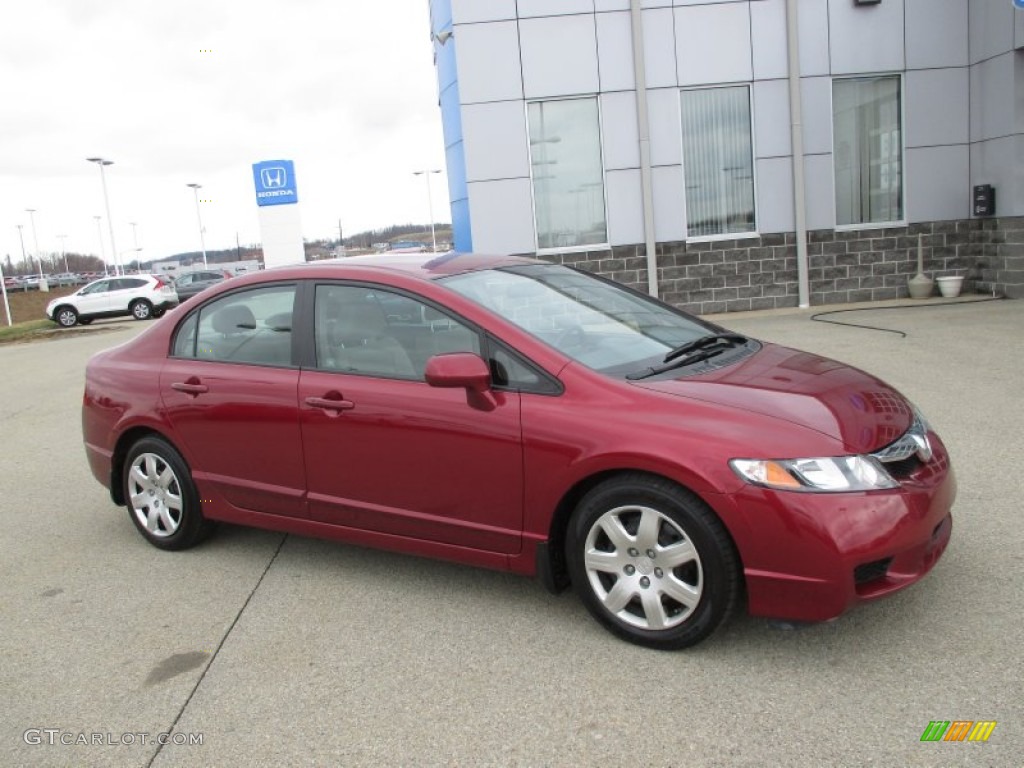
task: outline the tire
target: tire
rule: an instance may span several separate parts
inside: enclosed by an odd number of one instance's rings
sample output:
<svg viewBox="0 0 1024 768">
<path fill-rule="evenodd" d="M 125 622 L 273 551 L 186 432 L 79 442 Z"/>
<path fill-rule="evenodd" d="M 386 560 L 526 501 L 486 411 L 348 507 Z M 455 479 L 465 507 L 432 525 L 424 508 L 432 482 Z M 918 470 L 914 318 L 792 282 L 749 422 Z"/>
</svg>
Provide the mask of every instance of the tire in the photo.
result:
<svg viewBox="0 0 1024 768">
<path fill-rule="evenodd" d="M 189 469 L 181 455 L 166 441 L 158 437 L 145 437 L 136 442 L 128 452 L 123 468 L 123 489 L 125 502 L 132 520 L 138 530 L 153 546 L 165 550 L 184 550 L 202 542 L 212 531 L 214 525 L 203 517 L 199 497 Z"/>
<path fill-rule="evenodd" d="M 138 299 L 129 304 L 129 310 L 136 321 L 147 320 L 153 316 L 153 306 L 146 299 Z"/>
<path fill-rule="evenodd" d="M 62 327 L 67 328 L 74 327 L 79 321 L 78 314 L 74 308 L 70 306 L 65 305 L 58 307 L 54 314 L 54 320 Z"/>
<path fill-rule="evenodd" d="M 677 650 L 697 644 L 715 632 L 731 614 L 740 593 L 740 567 L 733 543 L 718 517 L 696 495 L 664 479 L 633 472 L 604 482 L 587 493 L 574 511 L 567 530 L 566 559 L 573 584 L 587 610 L 612 633 L 629 642 L 660 650 Z"/>
</svg>

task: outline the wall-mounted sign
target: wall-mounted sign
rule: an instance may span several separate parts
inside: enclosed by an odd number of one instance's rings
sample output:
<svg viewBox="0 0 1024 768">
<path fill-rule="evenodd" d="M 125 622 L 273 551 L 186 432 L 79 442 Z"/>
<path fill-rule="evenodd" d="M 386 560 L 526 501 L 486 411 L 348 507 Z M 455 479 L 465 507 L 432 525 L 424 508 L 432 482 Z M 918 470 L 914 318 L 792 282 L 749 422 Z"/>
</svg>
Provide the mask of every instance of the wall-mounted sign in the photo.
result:
<svg viewBox="0 0 1024 768">
<path fill-rule="evenodd" d="M 275 160 L 256 163 L 252 166 L 258 206 L 265 206 L 298 203 L 293 161 L 287 160 Z"/>
</svg>

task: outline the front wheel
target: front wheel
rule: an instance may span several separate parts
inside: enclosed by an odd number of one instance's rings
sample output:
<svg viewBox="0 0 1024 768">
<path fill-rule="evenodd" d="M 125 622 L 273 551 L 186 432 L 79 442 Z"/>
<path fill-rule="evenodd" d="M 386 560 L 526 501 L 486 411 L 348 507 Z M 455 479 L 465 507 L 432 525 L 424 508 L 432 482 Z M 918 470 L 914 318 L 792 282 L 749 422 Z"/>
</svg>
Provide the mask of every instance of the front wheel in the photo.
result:
<svg viewBox="0 0 1024 768">
<path fill-rule="evenodd" d="M 730 615 L 740 592 L 739 564 L 730 537 L 715 514 L 695 495 L 665 479 L 630 473 L 601 484 L 585 495 L 572 516 L 567 537 L 567 561 L 573 584 L 588 611 L 611 632 L 628 641 L 660 650 L 675 650 L 695 645 L 710 636 Z"/>
<path fill-rule="evenodd" d="M 55 312 L 55 319 L 58 324 L 63 327 L 68 328 L 75 326 L 79 321 L 78 315 L 75 309 L 69 306 L 62 306 Z"/>
<path fill-rule="evenodd" d="M 153 307 L 148 301 L 140 299 L 131 303 L 129 309 L 133 317 L 137 320 L 145 320 L 151 318 L 153 311 Z"/>
<path fill-rule="evenodd" d="M 212 529 L 212 524 L 203 517 L 197 491 L 188 468 L 180 454 L 162 438 L 146 437 L 136 442 L 128 452 L 123 470 L 124 498 L 132 520 L 139 531 L 152 545 L 165 550 L 179 550 L 192 547 L 206 538 Z"/>
</svg>

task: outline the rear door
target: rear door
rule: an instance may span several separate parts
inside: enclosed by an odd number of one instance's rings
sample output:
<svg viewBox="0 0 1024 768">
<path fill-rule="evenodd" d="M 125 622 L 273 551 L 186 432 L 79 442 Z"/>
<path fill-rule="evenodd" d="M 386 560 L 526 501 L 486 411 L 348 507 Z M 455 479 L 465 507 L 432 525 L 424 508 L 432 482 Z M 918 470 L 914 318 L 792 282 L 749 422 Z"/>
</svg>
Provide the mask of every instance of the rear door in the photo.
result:
<svg viewBox="0 0 1024 768">
<path fill-rule="evenodd" d="M 162 402 L 201 488 L 210 487 L 235 508 L 268 514 L 305 517 L 305 482 L 297 404 L 298 367 L 293 362 L 291 327 L 296 295 L 296 284 L 273 284 L 225 295 L 192 311 L 177 329 L 171 354 L 160 376 Z"/>
</svg>

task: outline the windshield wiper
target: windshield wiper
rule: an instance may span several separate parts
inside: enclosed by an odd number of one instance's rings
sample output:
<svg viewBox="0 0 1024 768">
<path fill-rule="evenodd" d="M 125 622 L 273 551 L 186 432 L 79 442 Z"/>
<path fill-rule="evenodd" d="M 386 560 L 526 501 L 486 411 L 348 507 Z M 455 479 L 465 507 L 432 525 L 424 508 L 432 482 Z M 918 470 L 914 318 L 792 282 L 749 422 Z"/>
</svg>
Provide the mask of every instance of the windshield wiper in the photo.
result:
<svg viewBox="0 0 1024 768">
<path fill-rule="evenodd" d="M 713 348 L 701 350 L 682 359 L 677 358 L 667 363 L 649 367 L 641 371 L 631 373 L 626 375 L 626 379 L 631 380 L 639 380 L 671 370 L 707 360 L 721 354 L 726 351 L 724 348 Z"/>
<path fill-rule="evenodd" d="M 663 363 L 668 363 L 692 352 L 716 346 L 731 346 L 747 343 L 747 338 L 736 333 L 726 332 L 727 333 L 711 334 L 683 344 L 676 347 L 669 351 L 663 359 Z"/>
</svg>

